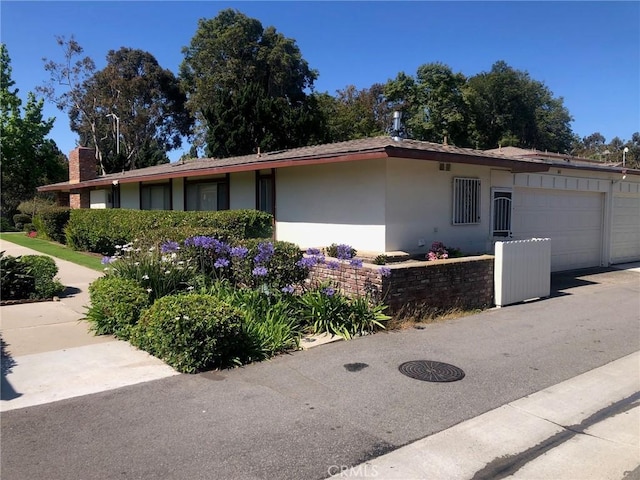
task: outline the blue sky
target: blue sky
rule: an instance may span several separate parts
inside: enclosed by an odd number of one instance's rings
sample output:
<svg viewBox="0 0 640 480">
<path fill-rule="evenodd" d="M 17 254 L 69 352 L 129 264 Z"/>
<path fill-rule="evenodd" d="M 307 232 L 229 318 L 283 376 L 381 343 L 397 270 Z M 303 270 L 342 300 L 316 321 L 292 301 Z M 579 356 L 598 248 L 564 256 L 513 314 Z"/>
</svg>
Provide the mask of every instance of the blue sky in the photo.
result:
<svg viewBox="0 0 640 480">
<path fill-rule="evenodd" d="M 599 131 L 608 141 L 615 136 L 628 140 L 640 127 L 640 2 L 328 2 L 253 2 L 87 1 L 63 2 L 1 1 L 0 40 L 7 45 L 12 62 L 12 76 L 23 97 L 49 78 L 43 67 L 42 57 L 62 61 L 62 50 L 55 43 L 55 35 L 74 36 L 100 68 L 104 67 L 107 52 L 124 46 L 148 51 L 156 57 L 162 67 L 177 72 L 182 59 L 181 47 L 188 45 L 197 28 L 198 18 L 213 18 L 222 9 L 231 7 L 260 20 L 264 26 L 273 25 L 286 36 L 295 39 L 304 57 L 320 74 L 315 86 L 317 91 L 333 93 L 349 84 L 362 88 L 394 78 L 400 70 L 412 75 L 424 63 L 439 61 L 468 76 L 489 70 L 495 61 L 503 60 L 515 68 L 528 71 L 532 78 L 544 82 L 557 97 L 561 96 L 574 119 L 571 127 L 580 137 Z M 57 117 L 51 136 L 66 155 L 74 147 L 78 138 L 69 129 L 67 115 L 48 103 L 44 115 Z M 176 160 L 182 152 L 171 152 L 170 159 Z"/>
</svg>

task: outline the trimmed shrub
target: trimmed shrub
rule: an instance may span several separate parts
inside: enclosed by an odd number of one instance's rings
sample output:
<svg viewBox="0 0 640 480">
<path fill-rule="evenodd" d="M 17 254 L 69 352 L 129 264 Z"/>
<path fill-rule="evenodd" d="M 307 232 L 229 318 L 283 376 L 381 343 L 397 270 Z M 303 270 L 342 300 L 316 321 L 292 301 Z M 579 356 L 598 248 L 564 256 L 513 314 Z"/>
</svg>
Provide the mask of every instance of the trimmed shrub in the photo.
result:
<svg viewBox="0 0 640 480">
<path fill-rule="evenodd" d="M 80 209 L 72 211 L 65 231 L 68 245 L 75 249 L 110 255 L 114 254 L 116 245 L 129 243 L 137 239 L 158 243 L 167 240 L 179 240 L 195 235 L 214 235 L 222 239 L 236 239 L 266 237 L 272 236 L 272 216 L 264 212 L 252 210 L 235 210 L 211 212 L 207 211 L 151 211 L 116 209 Z"/>
<path fill-rule="evenodd" d="M 45 239 L 51 240 L 60 243 L 65 243 L 65 235 L 64 230 L 70 218 L 70 208 L 56 207 L 54 208 L 49 208 L 41 211 L 34 216 L 33 223 L 40 236 Z"/>
<path fill-rule="evenodd" d="M 15 226 L 16 229 L 22 231 L 25 224 L 29 224 L 33 221 L 31 215 L 20 213 L 19 214 L 15 214 L 13 217 L 13 222 Z"/>
<path fill-rule="evenodd" d="M 14 226 L 12 224 L 10 220 L 5 217 L 0 217 L 0 232 L 15 232 L 16 230 Z"/>
<path fill-rule="evenodd" d="M 44 299 L 51 298 L 64 290 L 64 286 L 55 278 L 58 272 L 58 268 L 53 258 L 41 255 L 25 255 L 18 258 L 19 262 L 25 266 L 25 272 L 34 278 L 34 292 L 29 296 L 32 298 Z"/>
<path fill-rule="evenodd" d="M 90 300 L 91 304 L 87 312 L 86 318 L 90 322 L 92 331 L 99 335 L 112 334 L 122 339 L 128 339 L 132 328 L 138 321 L 140 314 L 149 304 L 149 296 L 144 288 L 133 280 L 114 277 L 100 277 L 89 286 Z"/>
<path fill-rule="evenodd" d="M 238 363 L 246 340 L 242 327 L 242 312 L 229 304 L 213 296 L 200 294 L 180 294 L 160 298 L 148 309 L 143 313 L 137 325 L 133 328 L 130 341 L 134 345 L 161 359 L 181 373 L 192 373 L 214 368 L 225 368 Z"/>
<path fill-rule="evenodd" d="M 35 291 L 35 281 L 34 277 L 28 274 L 26 270 L 26 265 L 20 262 L 18 258 L 4 254 L 4 252 L 0 252 L 0 297 L 5 300 L 28 299 Z"/>
</svg>

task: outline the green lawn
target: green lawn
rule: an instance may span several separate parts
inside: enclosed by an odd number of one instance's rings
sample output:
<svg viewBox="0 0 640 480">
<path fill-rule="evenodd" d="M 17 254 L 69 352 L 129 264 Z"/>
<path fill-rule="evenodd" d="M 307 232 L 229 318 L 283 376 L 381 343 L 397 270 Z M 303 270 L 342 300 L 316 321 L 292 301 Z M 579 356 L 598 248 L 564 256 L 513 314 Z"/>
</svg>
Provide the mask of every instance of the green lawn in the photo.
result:
<svg viewBox="0 0 640 480">
<path fill-rule="evenodd" d="M 0 238 L 6 241 L 64 260 L 98 271 L 103 271 L 105 266 L 101 264 L 101 257 L 81 252 L 74 251 L 63 245 L 57 243 L 36 238 L 30 238 L 20 231 L 19 233 L 0 233 Z"/>
</svg>

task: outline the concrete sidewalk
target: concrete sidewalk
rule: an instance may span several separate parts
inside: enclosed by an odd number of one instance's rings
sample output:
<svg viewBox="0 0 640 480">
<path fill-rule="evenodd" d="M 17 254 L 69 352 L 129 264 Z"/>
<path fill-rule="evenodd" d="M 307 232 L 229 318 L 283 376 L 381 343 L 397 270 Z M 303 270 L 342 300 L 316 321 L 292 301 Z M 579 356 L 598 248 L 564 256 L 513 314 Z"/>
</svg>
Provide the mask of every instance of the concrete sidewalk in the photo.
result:
<svg viewBox="0 0 640 480">
<path fill-rule="evenodd" d="M 2 377 L 0 411 L 6 411 L 102 391 L 178 374 L 174 370 L 159 360 L 111 336 L 96 336 L 90 332 L 88 323 L 83 320 L 89 300 L 88 287 L 101 273 L 66 261 L 54 258 L 59 269 L 58 278 L 67 287 L 59 302 L 43 302 L 0 306 L 0 332 L 3 344 Z M 9 242 L 0 240 L 0 250 L 14 256 L 43 254 Z"/>
</svg>

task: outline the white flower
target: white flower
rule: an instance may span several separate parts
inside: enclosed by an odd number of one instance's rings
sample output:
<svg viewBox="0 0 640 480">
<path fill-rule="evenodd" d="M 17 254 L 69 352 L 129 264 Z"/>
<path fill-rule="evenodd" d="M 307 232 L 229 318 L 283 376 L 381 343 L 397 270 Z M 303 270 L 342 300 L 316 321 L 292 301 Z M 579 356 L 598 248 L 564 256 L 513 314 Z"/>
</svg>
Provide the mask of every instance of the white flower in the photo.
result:
<svg viewBox="0 0 640 480">
<path fill-rule="evenodd" d="M 190 319 L 190 317 L 186 315 L 183 315 L 183 319 L 188 320 Z"/>
<path fill-rule="evenodd" d="M 107 267 L 106 267 L 102 270 L 107 271 L 111 270 Z"/>
<path fill-rule="evenodd" d="M 140 264 L 140 262 L 135 262 L 134 264 L 135 266 L 139 266 Z"/>
<path fill-rule="evenodd" d="M 148 280 L 149 278 L 150 277 L 146 274 L 144 275 L 143 275 L 142 279 L 144 280 Z"/>
<path fill-rule="evenodd" d="M 152 289 L 150 288 L 148 288 L 146 289 L 148 293 L 151 293 L 152 291 Z"/>
<path fill-rule="evenodd" d="M 168 274 L 172 273 L 171 272 L 170 270 L 167 270 L 163 273 Z"/>
<path fill-rule="evenodd" d="M 183 265 L 184 263 L 184 261 L 178 261 L 178 265 Z"/>
<path fill-rule="evenodd" d="M 121 249 L 123 247 L 120 245 L 115 245 L 116 250 L 117 249 Z"/>
<path fill-rule="evenodd" d="M 195 290 L 194 289 L 194 287 L 192 286 L 190 286 L 186 289 L 189 291 Z"/>
</svg>

